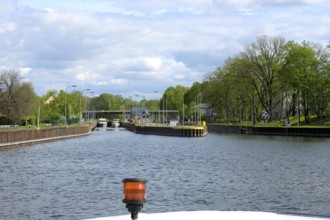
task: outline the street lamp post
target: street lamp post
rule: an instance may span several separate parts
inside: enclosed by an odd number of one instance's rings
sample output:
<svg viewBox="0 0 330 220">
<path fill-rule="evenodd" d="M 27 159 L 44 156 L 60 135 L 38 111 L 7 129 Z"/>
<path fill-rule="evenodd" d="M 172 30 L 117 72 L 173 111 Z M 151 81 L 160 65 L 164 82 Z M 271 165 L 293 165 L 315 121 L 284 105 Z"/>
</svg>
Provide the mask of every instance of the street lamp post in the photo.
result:
<svg viewBox="0 0 330 220">
<path fill-rule="evenodd" d="M 182 123 L 184 127 L 184 94 L 183 96 L 183 111 L 182 115 L 183 115 L 182 119 Z"/>
<path fill-rule="evenodd" d="M 200 107 L 201 103 L 201 94 L 199 94 L 201 93 L 197 94 L 196 98 L 195 102 L 196 100 L 196 111 L 197 111 L 195 115 L 196 123 L 196 125 L 202 125 L 200 124 L 201 120 L 201 114 L 200 109 L 201 105 Z"/>
<path fill-rule="evenodd" d="M 91 89 L 85 89 L 80 91 L 80 95 L 79 98 L 80 96 L 79 103 L 79 123 L 83 122 L 82 121 L 81 106 L 81 97 L 83 96 L 83 92 L 85 91 L 89 91 Z"/>
<path fill-rule="evenodd" d="M 160 121 L 160 107 L 159 105 L 158 116 L 158 121 Z M 159 91 L 154 91 L 155 93 L 159 93 Z M 157 119 L 156 121 L 156 127 L 157 125 Z M 160 102 L 159 103 L 160 105 Z"/>
<path fill-rule="evenodd" d="M 90 120 L 90 116 L 91 104 L 91 100 L 89 100 L 88 107 L 88 123 Z M 89 93 L 92 98 L 94 96 L 94 92 L 91 92 Z"/>
<path fill-rule="evenodd" d="M 167 100 L 167 96 L 164 97 L 166 97 L 165 106 L 165 115 L 167 123 L 170 124 L 169 120 L 168 119 L 168 112 L 167 109 L 168 111 L 167 106 L 167 102 L 168 104 Z"/>
<path fill-rule="evenodd" d="M 141 115 L 140 115 L 141 117 L 144 110 L 143 100 L 145 99 L 145 96 L 144 96 L 137 94 L 133 94 L 136 96 L 141 98 L 141 102 L 140 100 L 141 104 Z M 142 123 L 143 125 L 143 122 Z"/>
<path fill-rule="evenodd" d="M 66 108 L 67 110 L 66 103 L 67 105 L 66 100 L 66 93 L 67 89 L 74 87 L 76 87 L 76 85 L 70 85 L 72 86 L 68 86 L 65 90 L 65 125 L 67 125 L 67 111 Z"/>
<path fill-rule="evenodd" d="M 146 97 L 138 94 L 133 94 L 137 97 L 140 97 L 141 99 L 141 105 L 142 109 L 144 106 L 143 105 L 143 101 L 145 98 Z"/>
<path fill-rule="evenodd" d="M 162 98 L 163 98 L 163 117 L 162 122 L 164 127 L 165 116 L 164 114 L 165 108 L 165 93 Z M 166 120 L 167 120 L 167 119 L 166 118 Z"/>
<path fill-rule="evenodd" d="M 40 98 L 39 100 L 38 113 L 37 125 L 38 129 L 40 125 L 40 113 L 41 109 L 40 104 Z"/>
</svg>

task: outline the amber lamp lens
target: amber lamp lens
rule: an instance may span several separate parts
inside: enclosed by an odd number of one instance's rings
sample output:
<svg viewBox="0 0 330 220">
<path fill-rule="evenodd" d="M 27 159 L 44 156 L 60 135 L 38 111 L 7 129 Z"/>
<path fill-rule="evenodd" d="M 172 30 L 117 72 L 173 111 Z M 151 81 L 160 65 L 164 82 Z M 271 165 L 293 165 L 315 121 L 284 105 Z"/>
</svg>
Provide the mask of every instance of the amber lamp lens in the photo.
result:
<svg viewBox="0 0 330 220">
<path fill-rule="evenodd" d="M 128 181 L 130 180 L 126 181 L 124 179 L 124 200 L 129 201 L 141 201 L 145 200 L 146 189 L 146 185 L 145 182 L 147 181 Z"/>
</svg>

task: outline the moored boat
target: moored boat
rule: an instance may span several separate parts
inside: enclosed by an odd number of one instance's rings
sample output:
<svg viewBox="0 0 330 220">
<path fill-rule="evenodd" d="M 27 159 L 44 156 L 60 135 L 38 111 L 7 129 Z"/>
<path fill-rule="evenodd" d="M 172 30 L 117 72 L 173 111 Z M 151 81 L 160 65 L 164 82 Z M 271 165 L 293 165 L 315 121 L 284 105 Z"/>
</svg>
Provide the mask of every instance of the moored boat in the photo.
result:
<svg viewBox="0 0 330 220">
<path fill-rule="evenodd" d="M 100 127 L 107 127 L 107 119 L 103 118 L 99 118 L 97 122 L 97 126 Z"/>
<path fill-rule="evenodd" d="M 120 126 L 120 122 L 119 119 L 113 119 L 111 123 L 111 127 L 112 127 L 116 128 Z"/>
</svg>

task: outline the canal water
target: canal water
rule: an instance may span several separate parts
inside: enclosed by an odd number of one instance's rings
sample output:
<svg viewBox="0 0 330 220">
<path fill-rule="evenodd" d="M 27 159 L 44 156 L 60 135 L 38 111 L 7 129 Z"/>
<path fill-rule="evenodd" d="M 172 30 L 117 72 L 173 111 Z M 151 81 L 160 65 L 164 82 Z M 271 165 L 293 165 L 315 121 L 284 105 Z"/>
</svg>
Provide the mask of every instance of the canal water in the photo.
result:
<svg viewBox="0 0 330 220">
<path fill-rule="evenodd" d="M 89 136 L 45 143 L 0 149 L 0 219 L 80 219 L 128 214 L 122 199 L 122 179 L 134 177 L 147 178 L 147 202 L 142 211 L 148 213 L 197 210 L 240 210 L 314 214 L 330 216 L 330 139 L 234 135 L 218 134 L 211 133 L 202 138 L 185 138 L 134 134 L 123 129 L 97 129 Z"/>
</svg>

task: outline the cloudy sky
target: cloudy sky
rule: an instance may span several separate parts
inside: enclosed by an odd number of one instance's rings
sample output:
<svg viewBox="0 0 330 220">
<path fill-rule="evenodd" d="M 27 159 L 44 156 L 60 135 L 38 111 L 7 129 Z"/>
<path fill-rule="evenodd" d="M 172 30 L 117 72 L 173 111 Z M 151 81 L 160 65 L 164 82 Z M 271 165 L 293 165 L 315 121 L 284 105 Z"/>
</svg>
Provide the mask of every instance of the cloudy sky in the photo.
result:
<svg viewBox="0 0 330 220">
<path fill-rule="evenodd" d="M 24 79 L 32 82 L 38 95 L 42 95 L 51 89 L 64 90 L 71 85 L 77 85 L 76 90 L 83 90 L 88 88 L 96 94 L 107 93 L 118 94 L 127 97 L 138 94 L 147 98 L 159 98 L 166 88 L 180 84 L 190 86 L 197 81 L 201 82 L 206 74 L 221 66 L 226 58 L 236 55 L 248 44 L 253 42 L 260 35 L 279 36 L 299 42 L 306 40 L 326 46 L 330 39 L 330 0 L 324 0 L 128 0 L 0 0 L 0 69 L 14 69 L 20 72 Z"/>
</svg>

